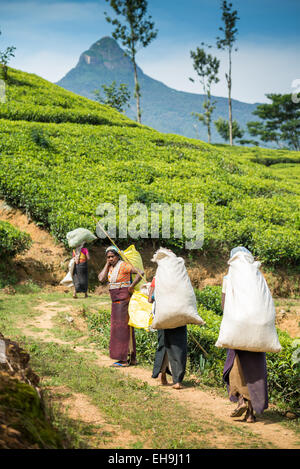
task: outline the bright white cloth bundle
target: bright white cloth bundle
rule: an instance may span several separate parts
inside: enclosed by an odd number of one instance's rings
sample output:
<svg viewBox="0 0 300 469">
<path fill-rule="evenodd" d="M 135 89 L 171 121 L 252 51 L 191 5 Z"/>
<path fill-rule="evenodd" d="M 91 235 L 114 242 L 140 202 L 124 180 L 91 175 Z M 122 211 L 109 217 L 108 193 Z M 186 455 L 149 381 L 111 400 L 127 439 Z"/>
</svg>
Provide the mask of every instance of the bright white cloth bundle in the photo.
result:
<svg viewBox="0 0 300 469">
<path fill-rule="evenodd" d="M 215 346 L 220 347 L 258 352 L 278 352 L 282 349 L 278 339 L 275 323 L 275 309 L 273 299 L 265 279 L 259 269 L 260 262 L 255 261 L 251 253 L 244 248 L 244 251 L 236 249 L 230 260 L 228 261 L 229 269 L 226 279 L 225 298 L 224 312 L 218 339 Z"/>
<path fill-rule="evenodd" d="M 181 257 L 177 257 L 172 251 L 161 247 L 155 254 L 152 261 L 157 263 L 158 266 L 155 277 L 155 314 L 152 326 L 153 329 L 170 329 L 190 324 L 205 324 L 203 320 L 199 315 L 197 311 L 197 304 L 195 295 L 185 266 L 184 261 Z"/>
<path fill-rule="evenodd" d="M 61 280 L 60 285 L 66 286 L 67 287 L 71 287 L 74 285 L 73 282 L 73 275 L 75 264 L 75 260 L 76 259 L 72 258 L 69 263 L 68 270 L 69 268 L 67 275 Z"/>
<path fill-rule="evenodd" d="M 6 355 L 6 345 L 4 340 L 0 339 L 0 363 L 6 363 L 7 360 Z"/>
</svg>

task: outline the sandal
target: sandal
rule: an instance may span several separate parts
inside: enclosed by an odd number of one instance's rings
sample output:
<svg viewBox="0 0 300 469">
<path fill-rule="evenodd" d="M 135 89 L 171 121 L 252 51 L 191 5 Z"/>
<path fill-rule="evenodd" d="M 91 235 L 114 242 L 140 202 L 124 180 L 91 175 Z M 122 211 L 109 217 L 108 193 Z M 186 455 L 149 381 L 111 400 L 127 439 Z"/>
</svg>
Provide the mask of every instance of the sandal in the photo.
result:
<svg viewBox="0 0 300 469">
<path fill-rule="evenodd" d="M 124 367 L 128 367 L 129 365 L 128 363 L 124 363 L 116 362 L 111 365 L 109 366 L 114 367 L 119 367 L 117 366 Z"/>
<path fill-rule="evenodd" d="M 246 413 L 247 408 L 247 404 L 245 403 L 235 409 L 230 415 L 230 417 L 238 417 L 242 416 L 245 411 Z"/>
</svg>

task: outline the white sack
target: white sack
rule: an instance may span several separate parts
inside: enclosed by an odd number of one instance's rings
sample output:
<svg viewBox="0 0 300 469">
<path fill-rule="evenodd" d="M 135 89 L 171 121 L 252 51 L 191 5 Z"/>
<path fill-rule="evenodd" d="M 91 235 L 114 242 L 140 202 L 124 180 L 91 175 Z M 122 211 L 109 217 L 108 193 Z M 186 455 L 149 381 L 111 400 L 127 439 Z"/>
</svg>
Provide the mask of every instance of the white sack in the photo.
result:
<svg viewBox="0 0 300 469">
<path fill-rule="evenodd" d="M 68 269 L 68 273 L 60 283 L 60 285 L 67 286 L 65 287 L 70 287 L 74 286 L 73 281 L 73 275 L 75 264 L 75 260 L 76 259 L 72 258 L 69 263 Z"/>
<path fill-rule="evenodd" d="M 275 326 L 275 309 L 273 299 L 265 279 L 259 269 L 260 263 L 254 261 L 253 255 L 241 252 L 238 252 L 228 261 L 229 269 L 226 281 L 226 286 L 224 312 L 218 339 L 215 345 L 219 347 L 259 352 L 279 352 L 281 348 L 278 338 Z"/>
<path fill-rule="evenodd" d="M 155 277 L 155 314 L 152 326 L 153 329 L 170 329 L 190 324 L 205 324 L 197 311 L 197 304 L 195 295 L 185 266 L 184 261 L 181 257 L 177 257 L 172 251 L 161 247 L 155 254 L 152 261 L 157 262 L 158 266 Z"/>
<path fill-rule="evenodd" d="M 74 230 L 67 233 L 66 237 L 70 248 L 75 248 L 79 246 L 84 243 L 89 243 L 97 239 L 97 238 L 90 230 L 83 228 L 78 228 Z"/>
<path fill-rule="evenodd" d="M 7 360 L 6 355 L 6 345 L 4 340 L 0 339 L 0 363 L 6 363 Z"/>
</svg>

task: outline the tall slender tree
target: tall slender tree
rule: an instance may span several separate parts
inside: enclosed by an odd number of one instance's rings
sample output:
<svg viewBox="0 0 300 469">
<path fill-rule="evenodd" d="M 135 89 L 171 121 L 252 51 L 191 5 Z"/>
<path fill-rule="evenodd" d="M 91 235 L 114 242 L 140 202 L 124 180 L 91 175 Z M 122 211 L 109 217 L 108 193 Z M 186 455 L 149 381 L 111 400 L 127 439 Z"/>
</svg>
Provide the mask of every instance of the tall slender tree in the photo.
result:
<svg viewBox="0 0 300 469">
<path fill-rule="evenodd" d="M 224 0 L 221 7 L 222 11 L 222 20 L 225 26 L 218 29 L 223 33 L 222 37 L 217 37 L 217 48 L 224 50 L 228 49 L 229 61 L 228 71 L 225 75 L 227 81 L 228 89 L 229 120 L 229 137 L 230 145 L 233 145 L 232 124 L 232 103 L 231 99 L 232 85 L 232 52 L 236 41 L 236 37 L 238 30 L 236 27 L 236 23 L 239 18 L 236 10 L 232 10 L 232 3 L 228 4 L 226 0 Z"/>
<path fill-rule="evenodd" d="M 8 64 L 12 56 L 13 58 L 14 56 L 14 52 L 16 49 L 17 48 L 13 46 L 9 46 L 5 50 L 1 51 L 0 49 L 0 61 L 2 72 L 2 76 L 5 81 L 7 80 L 7 78 Z M 2 34 L 1 30 L 0 32 L 0 36 Z"/>
<path fill-rule="evenodd" d="M 211 89 L 212 83 L 217 83 L 219 80 L 218 76 L 219 66 L 220 63 L 218 59 L 210 54 L 206 53 L 204 48 L 197 47 L 196 51 L 190 51 L 190 55 L 193 60 L 193 66 L 198 76 L 203 89 L 204 93 L 206 97 L 203 103 L 204 113 L 191 113 L 206 125 L 208 133 L 208 143 L 212 142 L 211 141 L 211 121 L 212 113 L 215 108 L 216 101 L 211 101 Z M 192 78 L 189 79 L 193 82 L 196 81 Z"/>
<path fill-rule="evenodd" d="M 112 19 L 105 13 L 106 20 L 114 26 L 115 26 L 112 36 L 117 40 L 121 40 L 122 44 L 125 48 L 125 52 L 130 58 L 132 62 L 134 71 L 135 94 L 137 109 L 137 121 L 141 124 L 141 110 L 140 101 L 141 95 L 137 72 L 136 55 L 140 48 L 148 46 L 153 39 L 157 36 L 157 30 L 154 29 L 154 23 L 151 16 L 147 16 L 147 10 L 148 4 L 147 0 L 106 0 L 114 10 L 117 16 L 121 17 L 124 21 L 120 21 L 118 18 Z"/>
</svg>

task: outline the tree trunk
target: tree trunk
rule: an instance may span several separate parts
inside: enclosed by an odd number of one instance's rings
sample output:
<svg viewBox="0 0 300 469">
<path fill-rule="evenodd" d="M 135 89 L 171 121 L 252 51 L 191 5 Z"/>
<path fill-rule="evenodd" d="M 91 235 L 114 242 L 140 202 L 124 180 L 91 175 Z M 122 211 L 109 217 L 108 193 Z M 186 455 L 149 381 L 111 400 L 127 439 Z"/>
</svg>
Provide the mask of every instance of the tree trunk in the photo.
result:
<svg viewBox="0 0 300 469">
<path fill-rule="evenodd" d="M 137 73 L 137 69 L 134 55 L 133 57 L 134 74 L 135 88 L 135 92 L 137 111 L 137 120 L 140 124 L 141 122 L 141 118 L 140 101 L 140 89 L 138 81 Z"/>
<path fill-rule="evenodd" d="M 7 72 L 8 68 L 7 65 L 2 63 L 1 66 L 1 74 L 0 79 L 2 75 L 2 79 L 5 81 L 7 81 L 7 74 L 8 76 Z"/>
<path fill-rule="evenodd" d="M 207 92 L 207 99 L 206 104 L 204 103 L 205 112 L 204 117 L 204 123 L 207 127 L 208 137 L 208 142 L 210 145 L 211 141 L 211 98 L 210 89 L 208 89 Z M 204 91 L 206 91 L 205 88 L 204 86 Z"/>
<path fill-rule="evenodd" d="M 208 142 L 210 145 L 211 141 L 211 133 L 210 122 L 207 123 L 208 135 Z"/>
<path fill-rule="evenodd" d="M 231 74 L 231 49 L 229 49 L 229 73 L 227 81 L 228 83 L 228 94 L 229 114 L 229 138 L 230 144 L 232 147 L 233 143 L 232 122 L 232 111 L 231 92 L 232 85 Z"/>
</svg>

